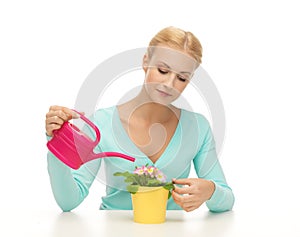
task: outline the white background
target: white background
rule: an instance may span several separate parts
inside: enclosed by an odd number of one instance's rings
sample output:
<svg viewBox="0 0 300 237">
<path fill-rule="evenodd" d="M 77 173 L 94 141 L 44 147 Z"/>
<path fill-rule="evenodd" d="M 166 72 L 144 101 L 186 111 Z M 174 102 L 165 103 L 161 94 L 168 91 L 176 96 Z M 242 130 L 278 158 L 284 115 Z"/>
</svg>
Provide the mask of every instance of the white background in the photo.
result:
<svg viewBox="0 0 300 237">
<path fill-rule="evenodd" d="M 0 51 L 1 155 L 0 176 L 1 184 L 0 209 L 40 209 L 60 211 L 53 198 L 48 177 L 46 159 L 47 152 L 44 125 L 45 115 L 50 105 L 56 104 L 73 107 L 81 85 L 91 71 L 104 60 L 118 53 L 138 47 L 145 47 L 153 36 L 162 28 L 172 25 L 191 31 L 200 39 L 204 49 L 202 66 L 208 72 L 218 89 L 224 103 L 226 115 L 226 138 L 220 157 L 227 179 L 236 196 L 235 212 L 246 208 L 271 211 L 282 209 L 299 210 L 300 197 L 297 190 L 299 179 L 299 134 L 300 130 L 299 95 L 299 64 L 300 46 L 299 25 L 300 19 L 297 1 L 287 0 L 281 1 L 135 1 L 1 1 L 0 6 Z M 104 185 L 96 181 L 90 190 L 90 194 L 78 209 L 98 209 L 104 190 Z M 197 110 L 206 112 L 205 104 L 200 101 Z M 116 89 L 115 94 L 111 94 L 112 102 L 120 92 Z"/>
</svg>

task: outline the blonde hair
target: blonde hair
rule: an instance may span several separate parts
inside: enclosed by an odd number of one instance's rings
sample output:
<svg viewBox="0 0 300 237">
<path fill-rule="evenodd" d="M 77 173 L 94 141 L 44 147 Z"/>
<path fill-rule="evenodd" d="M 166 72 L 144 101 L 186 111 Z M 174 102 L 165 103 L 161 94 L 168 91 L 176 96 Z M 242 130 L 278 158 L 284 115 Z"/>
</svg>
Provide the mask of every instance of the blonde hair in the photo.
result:
<svg viewBox="0 0 300 237">
<path fill-rule="evenodd" d="M 202 60 L 202 47 L 200 41 L 190 32 L 171 26 L 166 28 L 165 28 L 158 32 L 152 39 L 149 44 L 150 47 L 161 45 L 166 45 L 166 46 L 180 50 L 182 50 L 188 54 L 197 61 L 198 64 L 201 64 Z"/>
</svg>

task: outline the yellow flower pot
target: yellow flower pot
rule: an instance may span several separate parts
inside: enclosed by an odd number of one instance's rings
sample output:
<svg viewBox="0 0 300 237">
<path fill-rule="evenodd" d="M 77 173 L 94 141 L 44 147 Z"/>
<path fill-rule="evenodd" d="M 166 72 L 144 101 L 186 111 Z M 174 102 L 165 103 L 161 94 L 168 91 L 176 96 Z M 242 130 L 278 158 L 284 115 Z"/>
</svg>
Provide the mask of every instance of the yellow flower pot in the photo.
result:
<svg viewBox="0 0 300 237">
<path fill-rule="evenodd" d="M 139 187 L 138 192 L 134 194 L 131 194 L 133 209 L 134 221 L 140 223 L 149 224 L 153 224 L 162 223 L 165 221 L 168 196 L 169 191 L 162 187 Z"/>
</svg>

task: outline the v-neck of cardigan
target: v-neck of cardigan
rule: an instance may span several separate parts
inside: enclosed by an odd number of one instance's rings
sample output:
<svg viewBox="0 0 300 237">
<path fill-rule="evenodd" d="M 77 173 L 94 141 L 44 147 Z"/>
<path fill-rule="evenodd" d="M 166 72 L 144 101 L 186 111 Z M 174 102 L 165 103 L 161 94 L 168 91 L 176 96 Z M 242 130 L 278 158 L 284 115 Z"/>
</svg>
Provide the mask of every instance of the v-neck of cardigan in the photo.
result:
<svg viewBox="0 0 300 237">
<path fill-rule="evenodd" d="M 168 155 L 176 143 L 177 142 L 177 138 L 180 134 L 181 130 L 181 125 L 184 113 L 184 110 L 180 109 L 180 113 L 179 120 L 174 133 L 171 138 L 167 146 L 163 152 L 158 159 L 154 162 L 143 152 L 139 149 L 139 148 L 131 139 L 125 129 L 122 123 L 119 112 L 117 106 L 114 106 L 114 110 L 116 118 L 114 122 L 118 123 L 114 125 L 119 127 L 118 131 L 120 131 L 122 137 L 128 141 L 129 146 L 133 147 L 133 149 L 143 157 L 144 157 L 149 161 L 146 163 L 151 163 L 151 164 L 156 166 L 160 163 L 165 159 L 167 159 Z"/>
</svg>

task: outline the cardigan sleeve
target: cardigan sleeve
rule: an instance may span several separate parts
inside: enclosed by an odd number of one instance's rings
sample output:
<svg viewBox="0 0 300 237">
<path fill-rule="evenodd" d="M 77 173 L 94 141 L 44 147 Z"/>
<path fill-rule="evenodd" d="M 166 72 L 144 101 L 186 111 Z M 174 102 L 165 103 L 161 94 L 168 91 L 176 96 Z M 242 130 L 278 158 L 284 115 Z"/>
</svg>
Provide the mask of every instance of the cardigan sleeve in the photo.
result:
<svg viewBox="0 0 300 237">
<path fill-rule="evenodd" d="M 206 205 L 210 211 L 215 212 L 222 212 L 226 211 L 231 210 L 234 204 L 235 199 L 232 190 L 228 185 L 225 178 L 224 174 L 216 153 L 215 144 L 212 132 L 209 125 L 207 125 L 204 138 L 202 139 L 202 143 L 198 152 L 196 156 L 193 160 L 195 170 L 199 178 L 213 181 L 215 185 L 215 190 L 213 194 L 210 199 L 206 201 Z"/>
<path fill-rule="evenodd" d="M 48 172 L 50 180 L 52 191 L 55 199 L 59 207 L 65 212 L 70 211 L 78 206 L 85 198 L 89 194 L 89 189 L 93 182 L 100 167 L 101 163 L 101 159 L 97 159 L 89 162 L 83 165 L 77 170 L 72 169 L 59 160 L 54 154 L 48 151 L 47 156 Z M 95 136 L 89 130 L 85 128 L 85 132 L 91 137 Z M 53 139 L 51 137 L 47 136 L 47 140 Z"/>
</svg>

